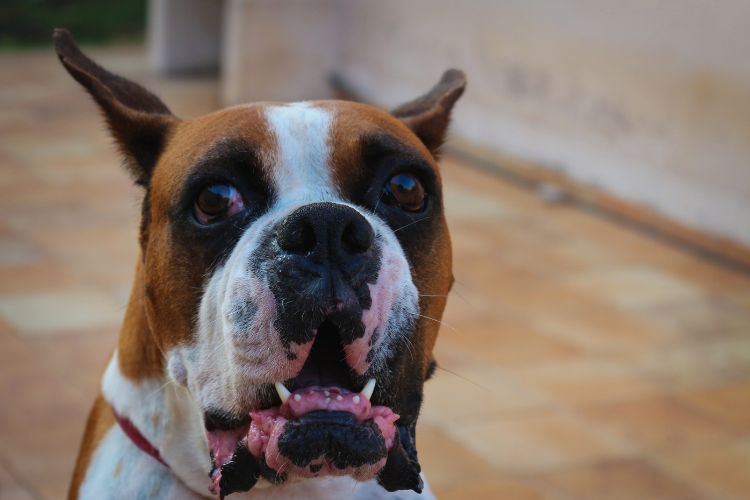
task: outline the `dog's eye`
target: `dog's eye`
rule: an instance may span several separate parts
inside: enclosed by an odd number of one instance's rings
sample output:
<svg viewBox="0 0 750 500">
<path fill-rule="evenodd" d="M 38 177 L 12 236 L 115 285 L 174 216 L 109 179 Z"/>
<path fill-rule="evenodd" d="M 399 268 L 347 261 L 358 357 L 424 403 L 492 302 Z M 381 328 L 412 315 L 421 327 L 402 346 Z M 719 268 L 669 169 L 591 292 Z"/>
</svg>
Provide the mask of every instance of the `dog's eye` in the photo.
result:
<svg viewBox="0 0 750 500">
<path fill-rule="evenodd" d="M 208 224 L 222 218 L 231 216 L 243 210 L 244 208 L 244 199 L 235 187 L 225 184 L 215 184 L 205 187 L 198 195 L 195 202 L 194 212 L 196 219 L 202 224 Z"/>
<path fill-rule="evenodd" d="M 399 173 L 390 178 L 383 188 L 383 201 L 407 211 L 418 212 L 424 208 L 426 199 L 426 193 L 420 181 L 413 175 L 405 173 Z"/>
</svg>

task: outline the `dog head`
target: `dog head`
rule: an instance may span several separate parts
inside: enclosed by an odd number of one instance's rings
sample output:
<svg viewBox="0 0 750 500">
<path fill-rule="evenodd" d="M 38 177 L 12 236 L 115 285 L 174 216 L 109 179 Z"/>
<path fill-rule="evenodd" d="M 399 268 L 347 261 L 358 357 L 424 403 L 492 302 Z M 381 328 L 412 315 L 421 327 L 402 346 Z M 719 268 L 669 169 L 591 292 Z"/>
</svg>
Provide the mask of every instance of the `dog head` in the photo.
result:
<svg viewBox="0 0 750 500">
<path fill-rule="evenodd" d="M 163 358 L 154 360 L 153 366 L 187 388 L 203 412 L 213 461 L 213 490 L 222 495 L 250 488 L 260 476 L 275 482 L 322 475 L 350 475 L 363 481 L 375 477 L 387 489 L 421 489 L 413 432 L 422 400 L 422 385 L 435 367 L 431 352 L 452 280 L 450 240 L 444 217 L 440 174 L 434 156 L 443 140 L 452 107 L 466 84 L 462 72 L 450 69 L 429 93 L 388 113 L 374 107 L 351 102 L 261 103 L 237 106 L 191 120 L 178 120 L 159 99 L 138 85 L 102 69 L 79 51 L 68 33 L 60 31 L 55 36 L 57 52 L 66 69 L 96 99 L 137 183 L 144 187 L 137 286 L 141 288 L 144 323 Z"/>
</svg>

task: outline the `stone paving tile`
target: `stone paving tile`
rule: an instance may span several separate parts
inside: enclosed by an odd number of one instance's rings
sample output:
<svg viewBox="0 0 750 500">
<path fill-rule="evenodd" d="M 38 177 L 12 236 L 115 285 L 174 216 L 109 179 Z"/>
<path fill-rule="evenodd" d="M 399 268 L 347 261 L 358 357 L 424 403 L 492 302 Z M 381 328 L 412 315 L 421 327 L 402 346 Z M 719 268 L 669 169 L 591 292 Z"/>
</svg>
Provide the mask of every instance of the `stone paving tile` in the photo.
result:
<svg viewBox="0 0 750 500">
<path fill-rule="evenodd" d="M 438 491 L 451 488 L 469 478 L 476 482 L 491 481 L 498 476 L 498 471 L 491 466 L 486 460 L 468 450 L 459 442 L 452 439 L 439 429 L 431 425 L 420 422 L 417 435 L 419 445 L 420 461 L 423 467 L 432 472 L 428 479 L 431 488 Z M 452 461 L 446 461 L 443 457 L 451 456 Z"/>
<path fill-rule="evenodd" d="M 713 387 L 750 380 L 750 337 L 725 339 L 718 335 L 716 339 L 699 342 L 679 342 L 668 346 L 658 345 L 641 350 L 639 359 L 633 362 L 648 377 L 667 391 L 681 391 L 706 387 Z"/>
<path fill-rule="evenodd" d="M 537 366 L 519 367 L 512 370 L 515 378 L 523 381 L 525 385 L 564 407 L 569 408 L 637 399 L 662 393 L 663 389 L 653 381 L 633 368 L 629 363 L 614 359 L 604 359 L 600 357 L 587 357 L 579 359 L 545 364 Z"/>
<path fill-rule="evenodd" d="M 31 264 L 0 265 L 0 296 L 10 296 L 21 295 L 36 292 L 66 289 L 73 284 L 72 277 L 63 264 L 51 258 Z"/>
<path fill-rule="evenodd" d="M 475 361 L 470 364 L 461 364 L 441 361 L 438 350 L 439 367 L 433 378 L 426 386 L 424 397 L 425 407 L 421 417 L 437 426 L 447 426 L 454 422 L 480 422 L 495 416 L 530 411 L 549 406 L 549 402 L 538 392 L 517 380 L 496 365 Z"/>
<path fill-rule="evenodd" d="M 575 412 L 585 420 L 618 436 L 628 442 L 636 445 L 645 453 L 661 450 L 693 449 L 718 443 L 727 443 L 740 436 L 735 430 L 681 403 L 673 397 L 652 396 L 643 398 L 593 406 L 580 409 Z"/>
<path fill-rule="evenodd" d="M 750 497 L 750 442 L 747 438 L 726 445 L 702 448 L 691 453 L 672 453 L 659 456 L 657 459 L 662 466 L 676 476 L 700 486 L 717 498 L 735 500 L 744 500 Z"/>
<path fill-rule="evenodd" d="M 676 394 L 678 400 L 742 432 L 750 434 L 750 379 L 733 384 L 708 388 L 695 389 Z"/>
<path fill-rule="evenodd" d="M 699 300 L 680 301 L 672 304 L 648 306 L 640 308 L 635 313 L 640 317 L 654 325 L 658 325 L 661 331 L 669 332 L 673 341 L 704 341 L 719 338 L 725 339 L 732 338 L 746 338 L 750 332 L 750 309 L 735 303 L 725 297 L 713 296 Z"/>
<path fill-rule="evenodd" d="M 697 490 L 681 480 L 671 476 L 658 468 L 640 459 L 619 460 L 600 462 L 590 465 L 561 470 L 539 478 L 539 482 L 545 486 L 546 493 L 550 496 L 562 495 L 581 500 L 599 500 L 603 498 L 610 500 L 631 500 L 638 499 L 661 500 L 708 500 L 706 493 Z"/>
<path fill-rule="evenodd" d="M 576 347 L 559 338 L 543 335 L 528 326 L 509 320 L 502 320 L 492 315 L 482 314 L 474 317 L 471 321 L 463 322 L 454 329 L 444 327 L 439 341 L 443 346 L 462 350 L 469 353 L 476 359 L 499 366 L 508 366 L 534 364 L 577 357 L 580 352 Z"/>
<path fill-rule="evenodd" d="M 640 266 L 618 266 L 617 268 L 589 273 L 583 273 L 567 280 L 567 284 L 579 292 L 593 295 L 604 298 L 611 303 L 624 309 L 669 304 L 679 301 L 700 300 L 706 295 L 701 288 L 657 268 L 638 265 Z"/>
<path fill-rule="evenodd" d="M 462 500 L 466 499 L 487 500 L 541 500 L 547 497 L 539 490 L 522 482 L 507 478 L 498 477 L 491 481 L 476 482 L 471 480 L 445 488 L 436 489 L 435 494 L 441 500 Z"/>
<path fill-rule="evenodd" d="M 636 448 L 624 440 L 564 413 L 548 411 L 534 414 L 523 414 L 510 418 L 494 418 L 484 423 L 455 425 L 450 426 L 445 429 L 452 437 L 505 473 L 530 475 L 543 473 L 553 470 L 602 460 L 628 457 L 636 454 Z"/>
<path fill-rule="evenodd" d="M 21 333 L 31 335 L 39 335 L 69 332 L 82 329 L 103 328 L 116 326 L 121 322 L 124 310 L 124 304 L 118 303 L 100 292 L 83 288 L 51 292 L 43 292 L 0 297 L 0 318 L 9 323 Z"/>
<path fill-rule="evenodd" d="M 583 305 L 538 315 L 529 320 L 531 326 L 537 331 L 549 337 L 564 340 L 579 349 L 589 354 L 604 356 L 617 356 L 628 357 L 650 347 L 665 343 L 671 336 L 669 330 L 658 323 L 641 319 L 612 305 L 596 303 L 588 303 Z"/>
</svg>

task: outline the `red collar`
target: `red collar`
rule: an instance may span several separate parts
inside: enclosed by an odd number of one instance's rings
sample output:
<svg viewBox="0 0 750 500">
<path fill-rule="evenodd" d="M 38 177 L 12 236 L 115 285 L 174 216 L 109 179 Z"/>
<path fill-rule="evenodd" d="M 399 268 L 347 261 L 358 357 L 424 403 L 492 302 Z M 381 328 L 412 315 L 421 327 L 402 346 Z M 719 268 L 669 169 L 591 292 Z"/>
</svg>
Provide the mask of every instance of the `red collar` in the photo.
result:
<svg viewBox="0 0 750 500">
<path fill-rule="evenodd" d="M 117 422 L 122 430 L 135 446 L 159 462 L 166 467 L 169 468 L 162 458 L 159 451 L 134 425 L 131 420 L 118 414 L 114 408 L 111 408 Z"/>
</svg>

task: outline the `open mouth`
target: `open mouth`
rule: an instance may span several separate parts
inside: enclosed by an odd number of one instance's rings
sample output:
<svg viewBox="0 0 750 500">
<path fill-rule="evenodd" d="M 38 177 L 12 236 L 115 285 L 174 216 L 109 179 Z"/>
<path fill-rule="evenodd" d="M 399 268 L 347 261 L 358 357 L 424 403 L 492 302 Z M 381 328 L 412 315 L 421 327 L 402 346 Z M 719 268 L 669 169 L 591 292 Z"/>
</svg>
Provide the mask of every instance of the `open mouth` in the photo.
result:
<svg viewBox="0 0 750 500">
<path fill-rule="evenodd" d="M 371 378 L 358 387 L 346 360 L 338 328 L 332 321 L 326 320 L 319 326 L 314 343 L 302 369 L 295 378 L 273 385 L 279 398 L 276 405 L 251 411 L 249 417 L 221 427 L 207 425 L 209 441 L 214 467 L 211 473 L 211 491 L 222 498 L 231 492 L 248 490 L 262 476 L 277 484 L 292 476 L 305 478 L 329 475 L 346 475 L 362 481 L 372 479 L 384 468 L 390 451 L 398 439 L 398 430 L 395 423 L 400 417 L 387 406 L 379 406 L 372 403 L 377 380 Z"/>
</svg>

